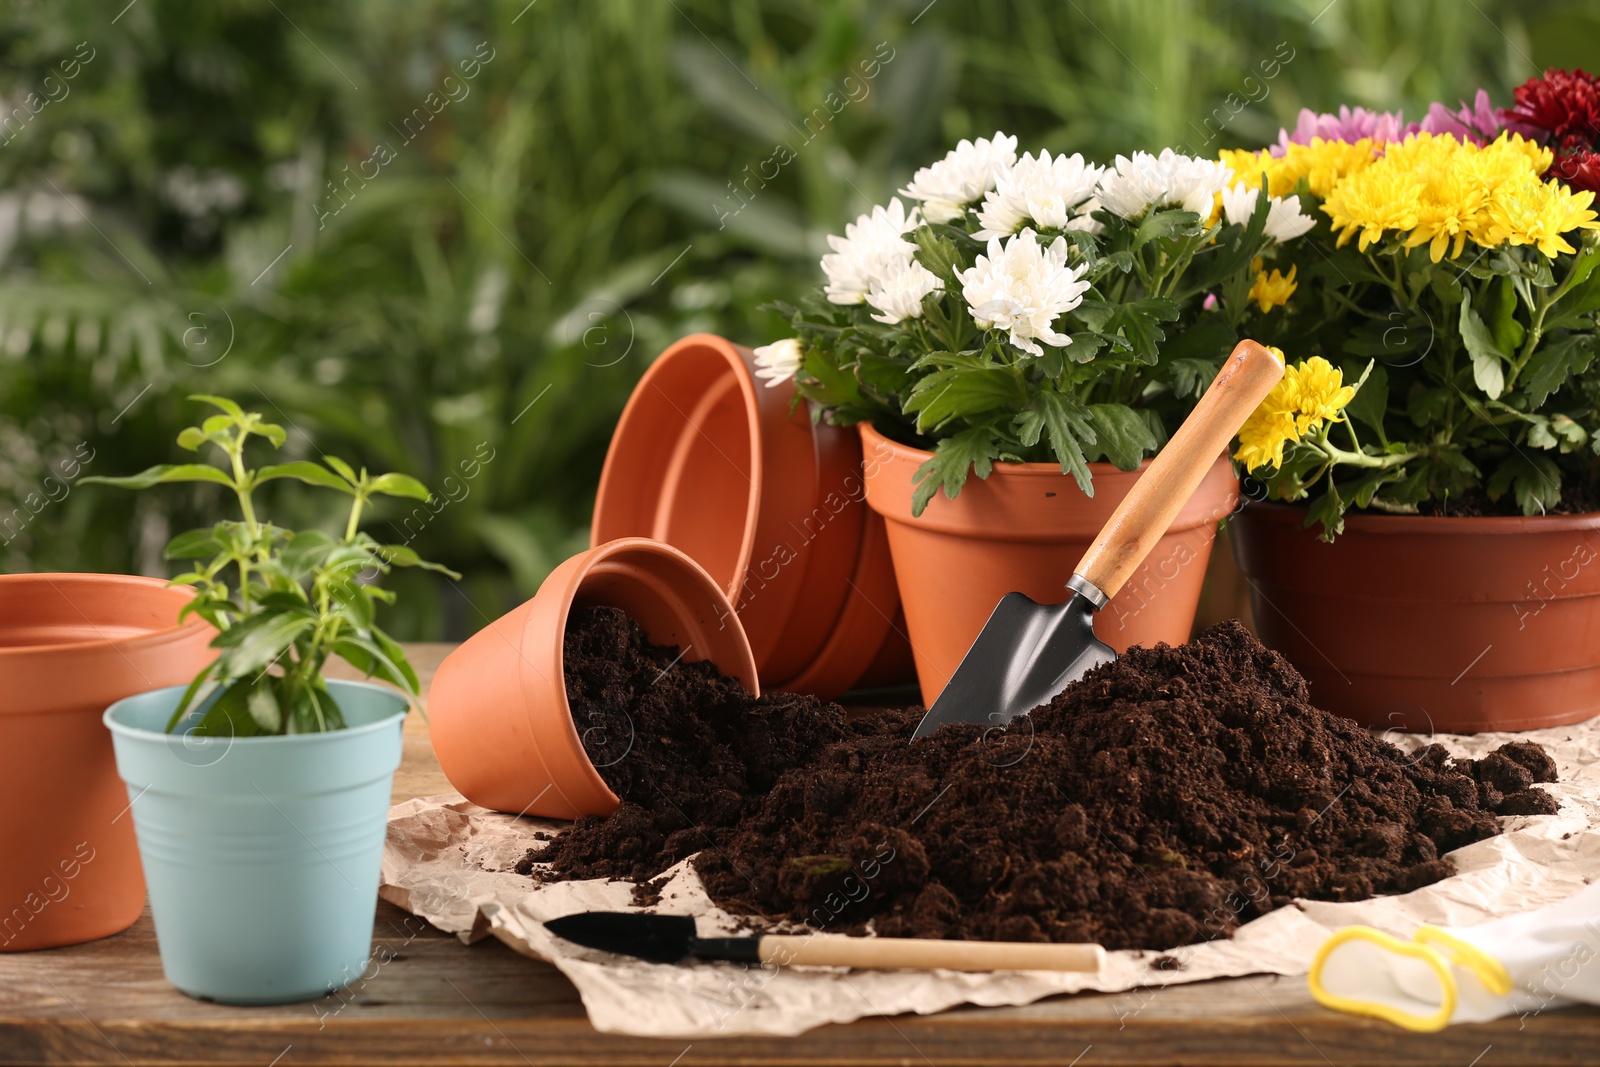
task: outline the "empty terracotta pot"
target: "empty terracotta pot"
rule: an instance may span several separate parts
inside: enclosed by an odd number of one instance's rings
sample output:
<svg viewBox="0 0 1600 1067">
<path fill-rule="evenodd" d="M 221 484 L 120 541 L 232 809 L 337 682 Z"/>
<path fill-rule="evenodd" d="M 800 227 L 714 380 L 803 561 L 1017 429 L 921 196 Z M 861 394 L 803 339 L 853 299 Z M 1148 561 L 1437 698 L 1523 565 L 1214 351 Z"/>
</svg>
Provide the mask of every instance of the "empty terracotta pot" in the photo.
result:
<svg viewBox="0 0 1600 1067">
<path fill-rule="evenodd" d="M 428 705 L 432 745 L 449 781 L 472 802 L 500 811 L 565 819 L 612 813 L 620 803 L 587 756 L 572 718 L 564 681 L 563 640 L 569 615 L 574 606 L 606 605 L 620 608 L 641 626 L 653 643 L 681 647 L 686 661 L 710 660 L 721 672 L 760 692 L 752 653 L 735 612 L 717 583 L 688 556 L 663 542 L 626 537 L 608 542 L 569 558 L 550 574 L 534 597 L 470 638 L 447 657 L 433 679 Z"/>
<path fill-rule="evenodd" d="M 1309 682 L 1313 703 L 1368 725 L 1423 733 L 1527 730 L 1578 722 L 1600 711 L 1600 514 L 1478 518 L 1348 515 L 1343 533 L 1327 544 L 1304 526 L 1306 510 L 1272 503 L 1251 503 L 1234 519 L 1234 544 L 1240 566 L 1249 581 L 1256 631 L 1265 644 L 1285 654 Z"/>
<path fill-rule="evenodd" d="M 1065 584 L 1085 550 L 1140 475 L 1105 463 L 1091 464 L 1095 495 L 1086 496 L 1054 463 L 997 463 L 987 479 L 970 478 L 954 501 L 938 493 L 918 518 L 910 514 L 915 471 L 932 453 L 890 440 L 862 423 L 868 506 L 884 517 L 923 702 L 933 703 L 1003 595 L 1017 590 L 1042 603 L 1060 603 L 1069 597 Z M 1220 456 L 1204 481 L 1138 572 L 1096 617 L 1096 635 L 1120 652 L 1134 644 L 1181 643 L 1188 640 L 1218 524 L 1233 510 L 1239 485 L 1226 456 Z"/>
<path fill-rule="evenodd" d="M 108 705 L 138 692 L 189 682 L 217 653 L 208 646 L 216 631 L 198 616 L 179 624 L 178 615 L 193 593 L 157 579 L 122 575 L 48 573 L 0 575 L 0 858 L 0 950 L 28 950 L 76 943 L 117 933 L 134 923 L 146 897 L 127 794 L 116 771 L 111 738 L 100 720 Z"/>
<path fill-rule="evenodd" d="M 619 537 L 646 537 L 676 546 L 707 570 L 737 607 L 764 686 L 833 696 L 855 684 L 890 636 L 896 596 L 880 527 L 863 504 L 860 443 L 853 431 L 812 423 L 789 382 L 773 389 L 754 377 L 751 350 L 703 333 L 684 338 L 662 353 L 641 379 L 624 410 L 610 444 L 595 505 L 591 543 L 597 545 Z"/>
</svg>

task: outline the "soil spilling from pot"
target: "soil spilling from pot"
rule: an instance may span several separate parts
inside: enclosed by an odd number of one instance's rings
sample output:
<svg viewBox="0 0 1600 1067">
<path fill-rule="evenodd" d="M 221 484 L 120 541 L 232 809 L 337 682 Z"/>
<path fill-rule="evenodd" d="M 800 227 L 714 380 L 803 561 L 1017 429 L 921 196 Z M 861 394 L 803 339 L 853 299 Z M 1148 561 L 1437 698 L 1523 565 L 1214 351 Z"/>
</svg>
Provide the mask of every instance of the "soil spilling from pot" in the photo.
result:
<svg viewBox="0 0 1600 1067">
<path fill-rule="evenodd" d="M 1352 900 L 1415 889 L 1454 873 L 1443 853 L 1499 832 L 1498 815 L 1554 813 L 1556 800 L 1532 784 L 1556 780 L 1554 764 L 1539 746 L 1517 741 L 1478 761 L 1452 759 L 1439 744 L 1407 754 L 1347 720 L 1311 707 L 1304 682 L 1283 657 L 1264 648 L 1236 621 L 1216 626 L 1187 646 L 1131 650 L 1006 729 L 953 725 L 914 743 L 908 738 L 923 710 L 914 708 L 849 721 L 838 706 L 784 693 L 754 699 L 708 665 L 677 662 L 677 649 L 650 646 L 634 623 L 610 608 L 574 615 L 565 645 L 568 691 L 586 747 L 624 805 L 609 818 L 587 818 L 526 859 L 520 869 L 546 879 L 618 877 L 641 883 L 640 899 L 651 898 L 651 880 L 689 854 L 714 901 L 731 912 L 799 922 L 832 932 L 947 938 L 1097 942 L 1107 947 L 1164 950 L 1217 937 L 1293 899 Z"/>
</svg>

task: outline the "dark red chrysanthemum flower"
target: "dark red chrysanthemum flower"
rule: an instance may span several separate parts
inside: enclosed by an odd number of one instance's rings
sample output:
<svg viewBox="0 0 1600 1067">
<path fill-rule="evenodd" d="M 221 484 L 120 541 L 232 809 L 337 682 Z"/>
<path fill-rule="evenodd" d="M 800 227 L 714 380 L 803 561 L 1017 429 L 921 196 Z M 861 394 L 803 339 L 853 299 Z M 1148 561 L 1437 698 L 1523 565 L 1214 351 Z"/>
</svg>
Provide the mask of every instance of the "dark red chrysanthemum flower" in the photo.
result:
<svg viewBox="0 0 1600 1067">
<path fill-rule="evenodd" d="M 1600 80 L 1580 69 L 1569 71 L 1556 68 L 1547 71 L 1542 78 L 1532 78 L 1515 90 L 1515 104 L 1503 112 L 1507 120 L 1528 124 L 1549 133 L 1552 142 L 1560 145 L 1578 141 L 1585 148 L 1593 147 L 1600 138 Z"/>
<path fill-rule="evenodd" d="M 1547 174 L 1559 179 L 1574 190 L 1594 192 L 1600 196 L 1600 153 L 1588 149 L 1557 155 Z"/>
</svg>

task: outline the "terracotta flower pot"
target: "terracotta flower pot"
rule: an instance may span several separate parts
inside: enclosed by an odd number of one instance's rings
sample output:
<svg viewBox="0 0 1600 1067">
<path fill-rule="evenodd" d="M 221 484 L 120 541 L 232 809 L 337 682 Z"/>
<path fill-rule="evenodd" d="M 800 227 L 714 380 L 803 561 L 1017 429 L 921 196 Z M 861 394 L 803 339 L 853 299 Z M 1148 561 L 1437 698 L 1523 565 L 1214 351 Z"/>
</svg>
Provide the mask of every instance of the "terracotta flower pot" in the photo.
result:
<svg viewBox="0 0 1600 1067">
<path fill-rule="evenodd" d="M 612 813 L 620 803 L 587 756 L 573 720 L 564 682 L 563 639 L 573 606 L 607 605 L 622 609 L 643 628 L 652 642 L 683 647 L 686 661 L 709 660 L 754 693 L 759 692 L 756 667 L 739 620 L 716 582 L 687 555 L 662 542 L 630 537 L 608 542 L 569 558 L 552 572 L 533 597 L 469 639 L 446 658 L 433 679 L 428 704 L 432 743 L 441 766 L 451 783 L 473 803 L 500 811 L 567 819 Z"/>
<path fill-rule="evenodd" d="M 1249 580 L 1255 624 L 1262 641 L 1285 654 L 1305 676 L 1317 705 L 1374 726 L 1426 733 L 1524 730 L 1578 722 L 1600 711 L 1600 514 L 1533 517 L 1450 518 L 1374 515 L 1347 515 L 1344 532 L 1330 545 L 1303 527 L 1305 510 L 1271 503 L 1251 503 L 1235 518 L 1234 541 L 1241 569 Z"/>
<path fill-rule="evenodd" d="M 987 479 L 970 478 L 955 501 L 937 494 L 919 518 L 910 514 L 915 472 L 931 453 L 886 439 L 868 424 L 862 424 L 868 505 L 885 519 L 923 701 L 931 706 L 1003 595 L 1017 590 L 1044 604 L 1067 600 L 1066 582 L 1083 553 L 1140 474 L 1092 463 L 1095 495 L 1089 498 L 1054 463 L 997 463 Z M 1218 523 L 1230 513 L 1237 499 L 1238 483 L 1225 456 L 1220 458 L 1139 571 L 1095 618 L 1097 636 L 1120 652 L 1133 644 L 1178 643 L 1188 640 Z"/>
<path fill-rule="evenodd" d="M 619 421 L 606 458 L 594 512 L 591 543 L 597 545 L 619 537 L 647 537 L 676 546 L 707 570 L 736 605 L 764 686 L 833 696 L 855 684 L 890 636 L 896 595 L 878 522 L 863 505 L 860 444 L 853 432 L 811 422 L 803 405 L 795 406 L 792 383 L 771 389 L 753 376 L 753 353 L 722 338 L 703 334 L 684 338 L 662 353 L 641 379 Z"/>
<path fill-rule="evenodd" d="M 217 653 L 208 646 L 216 631 L 198 616 L 179 624 L 178 613 L 193 594 L 156 579 L 122 575 L 72 574 L 19 574 L 0 578 L 0 814 L 0 950 L 27 950 L 70 944 L 110 935 L 131 926 L 142 910 L 145 892 L 127 794 L 116 771 L 111 738 L 100 721 L 107 706 L 131 694 L 190 681 Z"/>
</svg>

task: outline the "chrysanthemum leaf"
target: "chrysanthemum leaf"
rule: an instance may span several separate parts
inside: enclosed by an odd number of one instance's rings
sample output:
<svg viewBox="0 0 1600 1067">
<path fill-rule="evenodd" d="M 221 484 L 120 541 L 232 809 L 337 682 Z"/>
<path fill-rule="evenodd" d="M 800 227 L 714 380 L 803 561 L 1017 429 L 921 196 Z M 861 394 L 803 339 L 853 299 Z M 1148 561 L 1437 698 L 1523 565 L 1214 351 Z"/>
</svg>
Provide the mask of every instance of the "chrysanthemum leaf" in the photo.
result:
<svg viewBox="0 0 1600 1067">
<path fill-rule="evenodd" d="M 1504 365 L 1509 359 L 1497 346 L 1494 338 L 1481 318 L 1468 301 L 1461 305 L 1460 328 L 1462 339 L 1472 361 L 1473 377 L 1476 384 L 1490 399 L 1498 399 L 1504 391 Z"/>
</svg>

